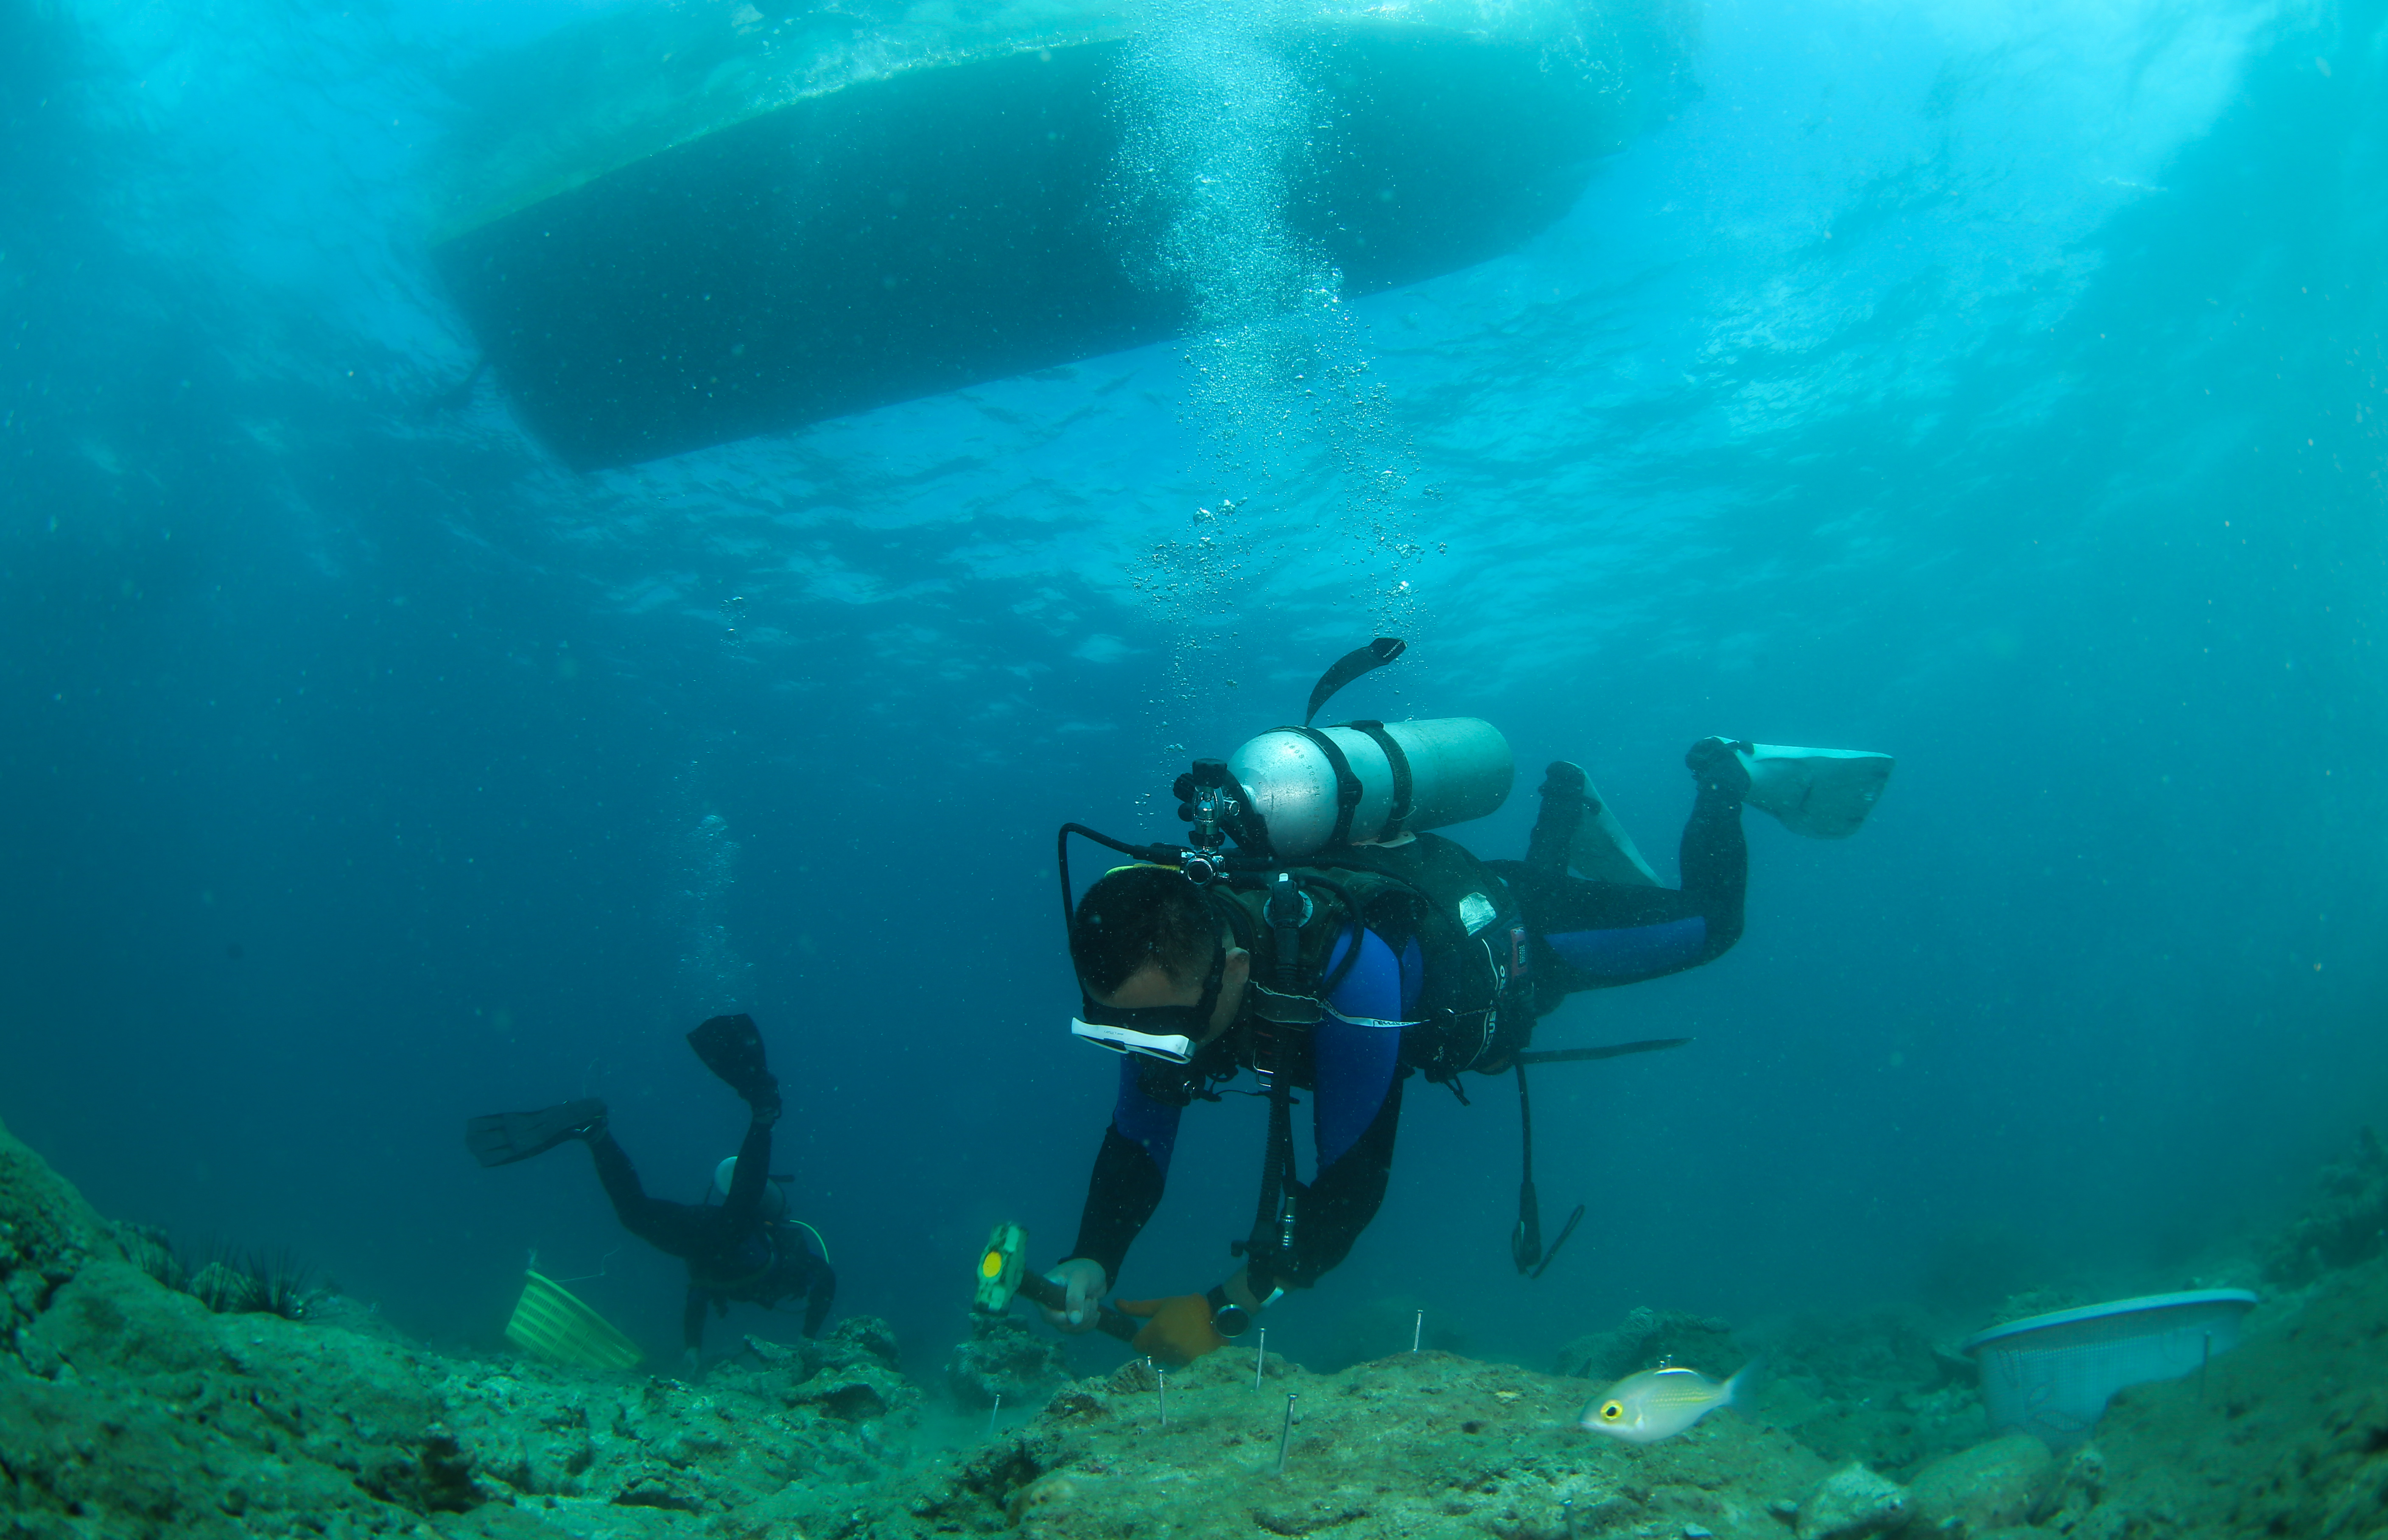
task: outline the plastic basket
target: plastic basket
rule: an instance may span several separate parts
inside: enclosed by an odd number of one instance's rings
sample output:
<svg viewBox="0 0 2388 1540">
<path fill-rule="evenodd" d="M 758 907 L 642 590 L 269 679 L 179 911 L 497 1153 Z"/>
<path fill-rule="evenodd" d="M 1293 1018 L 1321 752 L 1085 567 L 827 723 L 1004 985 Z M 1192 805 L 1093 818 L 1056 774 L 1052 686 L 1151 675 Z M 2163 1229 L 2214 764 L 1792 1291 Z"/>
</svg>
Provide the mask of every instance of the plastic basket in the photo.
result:
<svg viewBox="0 0 2388 1540">
<path fill-rule="evenodd" d="M 2057 1445 L 2087 1438 L 2115 1393 L 2128 1385 L 2174 1379 L 2198 1369 L 2240 1341 L 2245 1312 L 2259 1301 L 2245 1290 L 2218 1290 L 2140 1297 L 2028 1317 L 1977 1333 L 1961 1345 L 1979 1363 L 1983 1395 L 1993 1431 L 2021 1429 Z"/>
<path fill-rule="evenodd" d="M 535 1271 L 527 1272 L 524 1291 L 503 1333 L 507 1340 L 528 1353 L 561 1366 L 623 1370 L 637 1367 L 643 1356 L 636 1344 L 560 1285 Z"/>
</svg>

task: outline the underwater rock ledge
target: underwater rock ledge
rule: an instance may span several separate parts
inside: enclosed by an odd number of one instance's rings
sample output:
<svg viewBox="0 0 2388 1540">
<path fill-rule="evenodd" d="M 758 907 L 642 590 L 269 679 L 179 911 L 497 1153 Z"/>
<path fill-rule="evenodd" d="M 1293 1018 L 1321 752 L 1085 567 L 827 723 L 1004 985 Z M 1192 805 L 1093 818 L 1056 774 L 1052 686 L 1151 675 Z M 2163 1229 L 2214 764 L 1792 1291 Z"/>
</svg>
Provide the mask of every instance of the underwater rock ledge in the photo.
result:
<svg viewBox="0 0 2388 1540">
<path fill-rule="evenodd" d="M 1162 1380 L 1143 1361 L 1059 1387 L 1039 1414 L 1003 1436 L 958 1452 L 930 1448 L 921 1391 L 902 1379 L 885 1324 L 852 1317 L 821 1343 L 762 1343 L 697 1383 L 431 1353 L 340 1322 L 216 1314 L 129 1262 L 111 1226 L 34 1153 L 0 1130 L 0 1537 L 43 1540 L 268 1535 L 889 1540 L 1010 1533 L 1048 1537 L 1455 1536 L 1455 1540 L 1849 1540 L 1871 1534 L 2007 1540 L 2183 1540 L 2245 1535 L 2388 1536 L 2388 1258 L 2331 1271 L 2266 1318 L 2205 1376 L 2123 1392 L 2090 1445 L 2053 1457 L 2029 1436 L 1980 1437 L 1894 1482 L 1871 1449 L 1819 1454 L 1768 1414 L 1712 1416 L 1678 1438 L 1636 1447 L 1580 1430 L 1586 1382 L 1429 1350 L 1322 1374 L 1231 1348 Z M 1638 1326 L 1721 1324 L 1654 1313 Z"/>
<path fill-rule="evenodd" d="M 665 1379 L 554 1371 L 534 1363 L 433 1355 L 386 1336 L 261 1314 L 222 1317 L 129 1263 L 108 1223 L 32 1152 L 0 1127 L 0 1534 L 34 1540 L 99 1537 L 417 1534 L 506 1536 L 689 1534 L 697 1516 L 736 1515 L 730 1534 L 758 1536 L 836 1533 L 844 1516 L 908 1462 L 903 1437 L 920 1394 L 896 1372 L 893 1336 L 872 1317 L 849 1317 L 827 1341 L 798 1350 L 758 1344 L 757 1364 L 720 1373 L 702 1388 Z"/>
</svg>

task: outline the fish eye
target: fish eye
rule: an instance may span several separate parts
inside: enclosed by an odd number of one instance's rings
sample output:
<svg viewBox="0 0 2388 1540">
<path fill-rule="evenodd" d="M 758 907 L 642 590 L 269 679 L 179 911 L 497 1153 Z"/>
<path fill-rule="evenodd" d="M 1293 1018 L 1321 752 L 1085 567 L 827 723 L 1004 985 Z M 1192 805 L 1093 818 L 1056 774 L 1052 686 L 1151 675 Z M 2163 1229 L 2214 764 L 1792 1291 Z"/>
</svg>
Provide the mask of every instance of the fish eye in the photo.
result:
<svg viewBox="0 0 2388 1540">
<path fill-rule="evenodd" d="M 1605 1419 L 1615 1420 L 1622 1416 L 1622 1407 L 1620 1403 L 1613 1400 L 1604 1405 L 1600 1412 Z"/>
</svg>

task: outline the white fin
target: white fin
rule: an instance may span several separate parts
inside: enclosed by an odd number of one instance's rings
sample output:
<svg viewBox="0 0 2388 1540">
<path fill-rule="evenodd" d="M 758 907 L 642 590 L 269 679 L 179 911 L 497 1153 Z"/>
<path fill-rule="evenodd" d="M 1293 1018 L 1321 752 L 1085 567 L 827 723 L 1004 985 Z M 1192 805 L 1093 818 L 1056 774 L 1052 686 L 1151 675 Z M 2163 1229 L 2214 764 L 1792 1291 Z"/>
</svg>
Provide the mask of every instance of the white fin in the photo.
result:
<svg viewBox="0 0 2388 1540">
<path fill-rule="evenodd" d="M 1623 885 L 1658 886 L 1662 885 L 1610 808 L 1587 778 L 1584 790 L 1599 806 L 1597 813 L 1587 813 L 1580 821 L 1569 847 L 1569 864 L 1578 873 L 1592 880 Z"/>
<path fill-rule="evenodd" d="M 1895 762 L 1891 756 L 1873 752 L 1756 745 L 1738 755 L 1752 778 L 1746 803 L 1772 814 L 1793 833 L 1815 838 L 1847 838 L 1861 826 L 1886 785 Z"/>
</svg>

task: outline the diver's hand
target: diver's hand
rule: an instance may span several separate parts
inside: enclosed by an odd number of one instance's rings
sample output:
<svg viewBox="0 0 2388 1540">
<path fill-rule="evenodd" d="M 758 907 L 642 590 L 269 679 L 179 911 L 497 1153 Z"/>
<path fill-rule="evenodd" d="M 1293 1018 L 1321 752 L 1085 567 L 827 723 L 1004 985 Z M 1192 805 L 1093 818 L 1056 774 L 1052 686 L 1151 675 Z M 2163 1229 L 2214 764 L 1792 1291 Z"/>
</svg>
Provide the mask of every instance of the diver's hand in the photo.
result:
<svg viewBox="0 0 2388 1540">
<path fill-rule="evenodd" d="M 1128 1316 L 1147 1319 L 1148 1323 L 1132 1342 L 1135 1348 L 1174 1367 L 1182 1367 L 1226 1344 L 1226 1340 L 1213 1328 L 1211 1303 L 1201 1295 L 1188 1295 L 1150 1301 L 1117 1301 L 1118 1309 Z"/>
<path fill-rule="evenodd" d="M 1065 1287 L 1068 1300 L 1064 1310 L 1038 1307 L 1049 1326 L 1068 1334 L 1082 1334 L 1097 1329 L 1099 1303 L 1110 1283 L 1103 1266 L 1088 1258 L 1073 1258 L 1044 1275 L 1048 1281 Z"/>
</svg>

